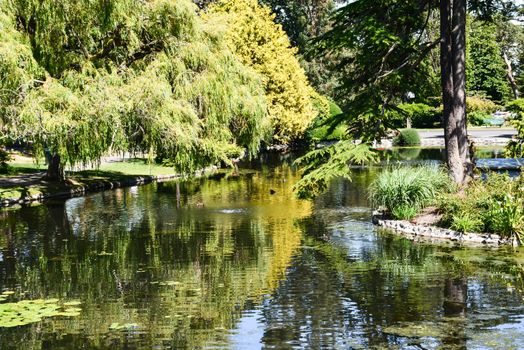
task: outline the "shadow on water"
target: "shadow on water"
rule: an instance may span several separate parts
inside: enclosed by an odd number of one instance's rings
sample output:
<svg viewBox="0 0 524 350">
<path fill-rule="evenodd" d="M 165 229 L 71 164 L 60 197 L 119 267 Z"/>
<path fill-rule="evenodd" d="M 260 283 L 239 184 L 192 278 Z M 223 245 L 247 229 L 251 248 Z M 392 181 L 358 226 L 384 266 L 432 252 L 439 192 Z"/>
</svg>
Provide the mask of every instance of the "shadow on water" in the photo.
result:
<svg viewBox="0 0 524 350">
<path fill-rule="evenodd" d="M 495 251 L 415 243 L 374 229 L 371 224 L 366 189 L 381 168 L 355 170 L 352 182 L 334 180 L 329 191 L 313 202 L 296 200 L 290 189 L 298 177 L 291 163 L 295 156 L 272 153 L 241 165 L 240 173 L 220 172 L 208 178 L 181 182 L 169 182 L 117 190 L 0 213 L 0 292 L 8 291 L 5 303 L 19 300 L 56 298 L 81 301 L 79 317 L 55 317 L 24 326 L 0 329 L 0 349 L 175 349 L 216 348 L 251 349 L 264 348 L 355 349 L 518 348 L 524 341 L 524 252 Z M 421 153 L 404 157 L 425 158 Z"/>
</svg>

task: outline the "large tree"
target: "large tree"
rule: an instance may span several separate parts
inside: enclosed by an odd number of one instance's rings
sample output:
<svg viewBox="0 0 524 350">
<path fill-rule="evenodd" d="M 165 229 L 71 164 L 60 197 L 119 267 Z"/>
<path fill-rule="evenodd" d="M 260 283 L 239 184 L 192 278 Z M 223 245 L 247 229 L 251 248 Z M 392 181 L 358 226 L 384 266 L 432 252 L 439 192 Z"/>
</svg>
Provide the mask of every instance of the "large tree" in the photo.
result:
<svg viewBox="0 0 524 350">
<path fill-rule="evenodd" d="M 440 23 L 441 45 L 441 75 L 444 127 L 447 165 L 451 176 L 455 182 L 461 184 L 466 181 L 472 169 L 468 152 L 467 124 L 466 115 L 466 11 L 467 7 L 466 0 L 440 0 Z"/>
<path fill-rule="evenodd" d="M 178 171 L 189 171 L 221 161 L 226 161 L 246 147 L 251 154 L 256 152 L 269 127 L 265 97 L 260 76 L 242 64 L 228 47 L 221 30 L 216 29 L 217 23 L 201 20 L 197 15 L 195 6 L 188 0 L 174 1 L 157 0 L 142 2 L 124 0 L 87 2 L 78 0 L 57 1 L 11 0 L 2 2 L 0 43 L 2 82 L 13 92 L 2 98 L 3 135 L 31 143 L 40 154 L 49 153 L 48 177 L 62 179 L 64 166 L 96 162 L 106 153 L 112 151 L 138 151 L 161 155 L 170 161 Z"/>
</svg>

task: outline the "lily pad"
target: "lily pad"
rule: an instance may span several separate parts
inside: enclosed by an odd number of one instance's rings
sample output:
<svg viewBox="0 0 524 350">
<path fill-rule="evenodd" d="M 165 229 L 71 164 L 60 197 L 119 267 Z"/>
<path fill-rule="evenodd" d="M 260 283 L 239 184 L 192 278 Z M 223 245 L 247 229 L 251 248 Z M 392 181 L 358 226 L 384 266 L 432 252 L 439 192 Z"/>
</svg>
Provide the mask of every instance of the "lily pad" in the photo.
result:
<svg viewBox="0 0 524 350">
<path fill-rule="evenodd" d="M 66 308 L 58 303 L 59 299 L 38 299 L 34 300 L 23 300 L 18 302 L 6 303 L 0 303 L 0 327 L 15 327 L 29 324 L 39 322 L 46 317 L 61 316 L 72 317 L 80 315 L 81 309 L 72 307 Z M 75 301 L 72 305 L 78 305 Z"/>
</svg>

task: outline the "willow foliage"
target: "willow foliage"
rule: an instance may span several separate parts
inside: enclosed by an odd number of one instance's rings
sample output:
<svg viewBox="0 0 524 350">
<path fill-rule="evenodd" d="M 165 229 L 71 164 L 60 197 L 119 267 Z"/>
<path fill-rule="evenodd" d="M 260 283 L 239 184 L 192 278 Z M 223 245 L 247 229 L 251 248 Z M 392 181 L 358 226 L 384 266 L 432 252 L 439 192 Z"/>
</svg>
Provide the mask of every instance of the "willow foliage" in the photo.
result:
<svg viewBox="0 0 524 350">
<path fill-rule="evenodd" d="M 269 112 L 275 132 L 275 139 L 280 142 L 287 142 L 301 138 L 312 121 L 319 112 L 314 108 L 312 97 L 315 93 L 308 81 L 296 57 L 297 50 L 291 46 L 288 38 L 282 27 L 274 22 L 275 17 L 267 7 L 259 5 L 256 0 L 223 0 L 210 7 L 207 17 L 217 17 L 224 20 L 228 28 L 226 37 L 233 51 L 241 58 L 242 62 L 254 68 L 262 77 L 268 104 Z"/>
<path fill-rule="evenodd" d="M 157 0 L 142 2 L 128 0 L 106 1 L 83 1 L 79 0 L 57 1 L 11 0 L 3 5 L 2 25 L 11 23 L 11 29 L 15 28 L 11 41 L 23 46 L 24 50 L 8 53 L 6 62 L 23 62 L 14 55 L 28 52 L 27 57 L 45 77 L 8 105 L 6 116 L 10 137 L 33 142 L 38 150 L 48 149 L 70 165 L 96 162 L 109 151 L 140 151 L 160 155 L 180 171 L 189 171 L 237 156 L 246 148 L 253 155 L 269 132 L 266 101 L 260 76 L 242 63 L 230 50 L 221 31 L 214 29 L 215 24 L 197 17 L 195 6 L 188 0 L 173 1 Z M 24 63 L 18 76 L 8 70 L 4 70 L 15 88 L 35 75 Z M 0 47 L 13 45 L 2 38 Z"/>
<path fill-rule="evenodd" d="M 37 63 L 33 59 L 31 50 L 27 38 L 17 31 L 13 16 L 9 16 L 7 11 L 0 11 L 0 115 L 3 123 L 7 107 L 17 102 L 34 83 L 34 78 L 38 75 L 39 71 Z M 0 2 L 0 5 L 6 6 L 7 5 Z"/>
</svg>

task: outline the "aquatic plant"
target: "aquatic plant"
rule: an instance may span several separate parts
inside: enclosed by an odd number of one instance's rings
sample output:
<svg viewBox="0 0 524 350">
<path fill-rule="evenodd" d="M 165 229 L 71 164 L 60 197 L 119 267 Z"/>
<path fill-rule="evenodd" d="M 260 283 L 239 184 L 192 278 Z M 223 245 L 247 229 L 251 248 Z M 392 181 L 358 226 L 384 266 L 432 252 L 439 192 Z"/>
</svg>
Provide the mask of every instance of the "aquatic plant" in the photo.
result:
<svg viewBox="0 0 524 350">
<path fill-rule="evenodd" d="M 369 189 L 369 197 L 373 206 L 385 208 L 389 213 L 398 212 L 399 208 L 412 208 L 418 210 L 434 202 L 438 194 L 450 188 L 450 180 L 448 175 L 443 169 L 432 166 L 427 165 L 416 167 L 400 167 L 384 170 L 371 185 Z"/>
<path fill-rule="evenodd" d="M 410 220 L 414 218 L 417 214 L 418 213 L 418 209 L 416 207 L 404 205 L 400 205 L 400 206 L 393 208 L 393 209 L 391 213 L 394 218 L 401 220 Z"/>
<path fill-rule="evenodd" d="M 16 302 L 0 303 L 0 327 L 16 327 L 42 321 L 43 318 L 48 317 L 53 317 L 57 316 L 70 317 L 79 316 L 81 309 L 77 307 L 81 303 L 76 301 L 70 302 L 60 303 L 58 299 L 38 299 L 34 300 L 23 300 Z"/>
<path fill-rule="evenodd" d="M 524 234 L 524 198 L 515 196 L 507 193 L 501 201 L 493 201 L 490 207 L 488 215 L 489 219 L 489 228 L 502 236 L 507 238 L 514 239 L 522 245 L 522 238 Z"/>
</svg>

